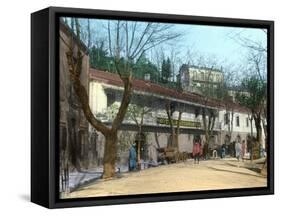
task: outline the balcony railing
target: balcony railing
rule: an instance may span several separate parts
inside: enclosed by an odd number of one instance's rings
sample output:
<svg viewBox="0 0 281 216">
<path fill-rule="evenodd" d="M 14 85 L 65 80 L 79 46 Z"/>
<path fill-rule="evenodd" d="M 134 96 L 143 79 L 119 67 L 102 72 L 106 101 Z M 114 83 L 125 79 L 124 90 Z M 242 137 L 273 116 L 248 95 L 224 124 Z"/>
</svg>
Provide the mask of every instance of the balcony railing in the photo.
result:
<svg viewBox="0 0 281 216">
<path fill-rule="evenodd" d="M 168 119 L 164 113 L 160 113 L 162 114 L 149 116 L 144 117 L 143 122 L 144 125 L 158 126 L 160 125 L 165 126 L 165 125 L 169 126 L 170 124 L 169 120 Z M 190 128 L 203 129 L 203 122 L 201 118 L 182 118 L 180 121 L 180 127 L 185 128 Z M 95 116 L 100 120 L 100 121 L 109 123 L 113 121 L 113 115 L 109 115 L 105 113 L 100 113 Z M 221 130 L 221 122 L 218 122 L 216 118 L 216 121 L 214 125 L 214 130 Z M 125 118 L 122 123 L 131 124 L 136 124 L 134 123 L 136 122 L 131 119 Z M 177 118 L 173 119 L 173 125 L 177 125 L 178 122 Z M 138 119 L 139 123 L 142 119 Z"/>
</svg>

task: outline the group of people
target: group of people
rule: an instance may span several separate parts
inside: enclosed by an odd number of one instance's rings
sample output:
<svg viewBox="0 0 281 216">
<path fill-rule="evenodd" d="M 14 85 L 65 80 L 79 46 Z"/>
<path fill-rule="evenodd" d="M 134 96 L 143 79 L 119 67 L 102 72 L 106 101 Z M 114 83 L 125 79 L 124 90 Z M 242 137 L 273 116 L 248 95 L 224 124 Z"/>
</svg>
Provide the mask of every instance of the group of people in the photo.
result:
<svg viewBox="0 0 281 216">
<path fill-rule="evenodd" d="M 199 165 L 199 161 L 203 154 L 203 150 L 200 137 L 198 137 L 194 139 L 193 145 L 193 149 L 192 154 L 194 159 L 194 163 Z M 137 156 L 136 145 L 137 144 L 133 143 L 130 148 L 129 151 L 129 171 L 133 171 L 137 169 Z M 235 143 L 235 155 L 238 161 L 240 161 L 240 159 L 244 160 L 244 158 L 246 151 L 246 143 L 244 139 L 242 142 L 242 144 L 238 138 Z M 221 157 L 224 158 L 225 156 L 226 147 L 223 144 L 221 151 Z"/>
<path fill-rule="evenodd" d="M 199 164 L 200 157 L 202 156 L 203 152 L 203 151 L 200 138 L 195 138 L 197 139 L 194 139 L 193 147 L 193 151 L 192 153 L 194 160 L 195 165 L 196 163 Z M 246 152 L 246 143 L 244 139 L 242 142 L 242 144 L 238 138 L 235 142 L 235 156 L 239 162 L 241 158 L 243 160 L 244 160 Z M 224 145 L 222 145 L 221 150 L 221 158 L 224 158 L 226 154 L 226 146 Z"/>
</svg>

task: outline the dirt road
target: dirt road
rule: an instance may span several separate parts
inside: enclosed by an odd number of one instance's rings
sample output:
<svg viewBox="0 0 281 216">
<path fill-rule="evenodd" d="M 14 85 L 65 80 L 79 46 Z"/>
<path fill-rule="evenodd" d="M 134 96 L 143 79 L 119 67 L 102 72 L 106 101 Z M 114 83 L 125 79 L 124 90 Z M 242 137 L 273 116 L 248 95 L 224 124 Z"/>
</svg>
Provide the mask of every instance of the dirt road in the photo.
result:
<svg viewBox="0 0 281 216">
<path fill-rule="evenodd" d="M 231 166 L 225 161 L 219 160 L 220 161 L 211 160 L 199 162 L 201 164 L 193 164 L 193 161 L 189 161 L 184 163 L 174 164 L 143 170 L 139 172 L 134 172 L 122 174 L 119 178 L 108 180 L 99 180 L 93 183 L 80 188 L 64 197 L 64 198 L 89 197 L 117 195 L 139 194 L 182 191 L 192 191 L 216 189 L 229 189 L 236 188 L 259 187 L 264 187 L 267 183 L 267 179 L 254 172 L 244 168 Z"/>
</svg>

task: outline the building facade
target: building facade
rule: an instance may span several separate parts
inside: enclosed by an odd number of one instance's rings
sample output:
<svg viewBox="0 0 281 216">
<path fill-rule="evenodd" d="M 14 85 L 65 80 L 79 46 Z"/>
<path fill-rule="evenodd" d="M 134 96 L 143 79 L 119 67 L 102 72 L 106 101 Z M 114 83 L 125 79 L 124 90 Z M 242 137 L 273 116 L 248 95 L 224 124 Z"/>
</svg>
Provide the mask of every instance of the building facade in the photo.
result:
<svg viewBox="0 0 281 216">
<path fill-rule="evenodd" d="M 150 160 L 157 161 L 157 149 L 167 147 L 170 135 L 170 127 L 165 107 L 168 102 L 175 104 L 175 110 L 171 116 L 176 126 L 178 117 L 180 110 L 182 114 L 180 122 L 179 147 L 179 151 L 182 152 L 192 153 L 193 142 L 194 136 L 200 136 L 203 141 L 205 132 L 202 121 L 201 109 L 204 108 L 215 111 L 217 114 L 214 126 L 212 139 L 209 145 L 210 150 L 219 148 L 223 144 L 233 141 L 238 138 L 241 140 L 247 140 L 247 136 L 251 133 L 251 128 L 248 119 L 247 110 L 235 104 L 233 114 L 233 126 L 230 133 L 229 127 L 230 121 L 226 119 L 226 116 L 230 116 L 230 112 L 228 112 L 215 100 L 210 100 L 206 103 L 200 95 L 187 92 L 180 92 L 173 89 L 163 87 L 147 80 L 143 80 L 133 79 L 133 86 L 134 91 L 130 106 L 136 106 L 146 110 L 143 120 L 142 130 L 145 135 L 144 141 L 146 150 L 146 156 L 145 160 Z M 123 91 L 123 84 L 118 75 L 94 69 L 90 69 L 89 78 L 89 90 L 90 106 L 96 117 L 106 124 L 110 125 L 120 105 Z M 121 158 L 126 162 L 128 153 L 128 148 L 135 140 L 138 132 L 138 128 L 135 122 L 128 116 L 125 117 L 118 135 L 118 144 L 123 147 L 124 152 L 119 152 Z M 102 161 L 104 139 L 102 134 L 98 133 L 98 156 Z M 253 127 L 253 133 L 255 133 L 255 127 Z M 129 107 L 128 112 L 131 112 Z"/>
<path fill-rule="evenodd" d="M 222 71 L 222 70 L 215 69 L 211 68 L 206 68 L 194 66 L 186 64 L 183 64 L 180 69 L 178 78 L 180 83 L 181 83 L 181 88 L 185 91 L 198 93 L 202 93 L 200 89 L 205 88 L 203 87 L 208 87 L 208 89 L 212 89 L 216 90 L 223 82 L 224 77 Z"/>
<path fill-rule="evenodd" d="M 69 77 L 69 67 L 66 54 L 69 50 L 69 46 L 73 46 L 74 52 L 75 54 L 79 45 L 83 54 L 82 69 L 80 77 L 80 81 L 88 91 L 88 82 L 89 60 L 86 47 L 76 37 L 67 25 L 62 22 L 61 21 L 59 35 L 60 33 L 59 50 L 60 55 L 59 76 L 59 103 L 60 107 L 59 122 L 60 129 L 59 133 L 60 137 L 60 162 L 61 172 L 64 170 L 80 169 L 87 168 L 92 160 L 90 159 L 91 155 L 91 147 L 92 143 L 89 140 L 88 123 L 83 113 Z"/>
</svg>

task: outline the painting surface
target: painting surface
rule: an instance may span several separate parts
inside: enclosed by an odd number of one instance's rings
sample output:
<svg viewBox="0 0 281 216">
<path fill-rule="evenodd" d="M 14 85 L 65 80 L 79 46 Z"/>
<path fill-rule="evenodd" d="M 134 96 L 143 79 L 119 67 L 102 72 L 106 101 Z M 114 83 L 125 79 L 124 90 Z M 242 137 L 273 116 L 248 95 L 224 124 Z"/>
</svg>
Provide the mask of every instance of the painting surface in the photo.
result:
<svg viewBox="0 0 281 216">
<path fill-rule="evenodd" d="M 198 191 L 263 187 L 267 186 L 267 83 L 267 29 L 200 25 L 178 24 L 132 21 L 61 17 L 59 26 L 59 95 L 60 115 L 59 146 L 60 152 L 59 191 L 61 199 L 124 195 Z"/>
</svg>

